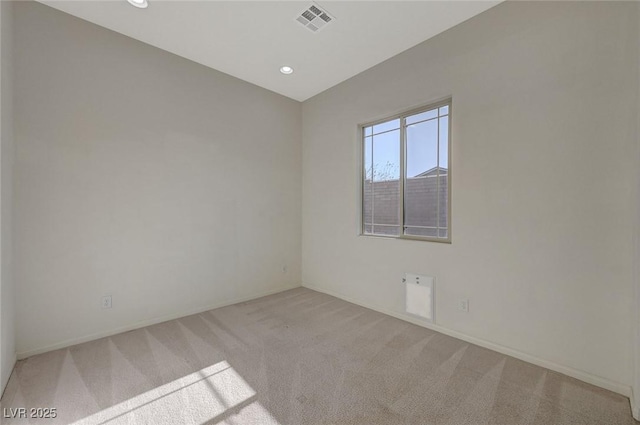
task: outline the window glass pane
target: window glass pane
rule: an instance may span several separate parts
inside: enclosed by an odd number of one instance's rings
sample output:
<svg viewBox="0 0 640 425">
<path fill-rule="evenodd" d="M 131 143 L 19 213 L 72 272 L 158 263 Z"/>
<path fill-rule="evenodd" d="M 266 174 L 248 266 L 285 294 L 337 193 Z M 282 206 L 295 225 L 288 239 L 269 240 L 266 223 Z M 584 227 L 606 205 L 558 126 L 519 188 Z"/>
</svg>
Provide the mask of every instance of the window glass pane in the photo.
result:
<svg viewBox="0 0 640 425">
<path fill-rule="evenodd" d="M 406 169 L 406 173 L 407 177 L 414 177 L 433 169 L 437 166 L 438 132 L 438 124 L 437 120 L 433 120 L 407 126 L 406 131 L 406 154 L 407 158 Z"/>
<path fill-rule="evenodd" d="M 372 233 L 372 228 L 370 224 L 372 221 L 372 217 L 373 197 L 371 176 L 373 168 L 372 165 L 372 137 L 364 137 L 364 144 L 363 167 L 364 165 L 363 176 L 364 180 L 363 187 L 363 213 L 364 233 Z"/>
<path fill-rule="evenodd" d="M 404 216 L 405 234 L 409 235 L 439 238 L 440 221 L 446 222 L 446 218 L 440 215 L 447 210 L 441 208 L 441 194 L 446 194 L 446 187 L 443 193 L 440 183 L 446 180 L 446 169 L 438 165 L 438 158 L 447 158 L 447 152 L 439 154 L 438 149 L 439 145 L 446 146 L 446 142 L 439 144 L 439 136 L 438 119 L 406 126 L 406 171 L 404 207 Z M 445 175 L 439 177 L 440 173 Z"/>
<path fill-rule="evenodd" d="M 448 150 L 449 134 L 449 116 L 439 117 L 439 164 L 440 170 L 439 195 L 439 219 L 438 224 L 439 230 L 438 237 L 443 238 L 448 238 L 448 203 L 449 199 L 448 186 L 449 182 L 448 177 L 448 162 L 449 154 Z"/>
<path fill-rule="evenodd" d="M 439 165 L 442 169 L 448 169 L 448 141 L 449 123 L 449 119 L 448 115 L 443 117 L 439 118 Z"/>
<path fill-rule="evenodd" d="M 373 126 L 373 134 L 376 134 L 396 129 L 399 129 L 400 125 L 400 119 L 397 119 L 389 121 L 379 124 Z"/>
<path fill-rule="evenodd" d="M 436 238 L 439 231 L 435 228 L 423 228 L 419 227 L 405 226 L 405 235 L 418 236 Z"/>
<path fill-rule="evenodd" d="M 387 235 L 399 235 L 401 227 L 399 216 L 400 212 L 400 129 L 389 132 L 372 136 L 372 164 L 370 190 L 372 194 L 372 213 L 373 233 Z"/>
<path fill-rule="evenodd" d="M 400 175 L 400 130 L 396 130 L 385 133 L 372 136 L 373 142 L 373 181 L 379 181 L 398 180 Z"/>
<path fill-rule="evenodd" d="M 364 138 L 364 155 L 363 160 L 365 169 L 364 170 L 365 179 L 371 180 L 372 176 L 373 167 L 372 156 L 373 151 L 372 148 L 372 137 L 370 136 Z"/>
<path fill-rule="evenodd" d="M 437 108 L 432 110 L 421 113 L 409 116 L 406 119 L 406 123 L 407 125 L 426 120 L 436 118 L 437 116 Z"/>
<path fill-rule="evenodd" d="M 369 127 L 365 127 L 364 130 L 364 135 L 366 136 L 370 136 L 372 133 L 372 128 L 370 125 Z"/>
<path fill-rule="evenodd" d="M 439 179 L 440 179 L 438 191 L 439 191 L 439 219 L 438 223 L 439 231 L 440 232 L 439 237 L 447 238 L 448 220 L 448 175 L 440 175 Z"/>
<path fill-rule="evenodd" d="M 439 112 L 440 116 L 447 115 L 448 115 L 449 111 L 449 106 L 447 105 L 439 108 Z"/>
<path fill-rule="evenodd" d="M 384 225 L 376 224 L 372 227 L 374 227 L 373 233 L 376 234 L 380 235 L 399 236 L 401 232 L 400 231 L 400 227 L 402 226 L 396 225 Z"/>
</svg>

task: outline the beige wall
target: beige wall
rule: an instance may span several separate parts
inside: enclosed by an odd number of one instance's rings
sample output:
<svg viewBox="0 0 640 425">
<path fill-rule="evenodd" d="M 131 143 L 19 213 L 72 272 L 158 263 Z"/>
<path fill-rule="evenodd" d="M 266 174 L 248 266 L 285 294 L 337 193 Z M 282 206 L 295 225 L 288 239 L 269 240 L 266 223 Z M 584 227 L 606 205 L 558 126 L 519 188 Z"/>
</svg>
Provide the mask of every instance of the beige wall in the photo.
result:
<svg viewBox="0 0 640 425">
<path fill-rule="evenodd" d="M 15 343 L 15 299 L 12 258 L 13 254 L 12 244 L 13 172 L 14 151 L 13 136 L 12 69 L 13 65 L 12 42 L 13 21 L 12 2 L 2 1 L 0 5 L 0 137 L 0 232 L 1 236 L 0 251 L 0 394 L 4 388 L 8 380 L 16 360 Z"/>
<path fill-rule="evenodd" d="M 15 4 L 15 92 L 16 171 L 15 176 L 15 273 L 17 285 L 17 352 L 24 355 L 136 326 L 162 318 L 180 316 L 206 308 L 299 285 L 301 240 L 301 104 L 289 99 L 38 4 L 31 2 Z M 99 303 L 103 294 L 113 295 L 113 310 L 102 310 Z"/>
<path fill-rule="evenodd" d="M 401 316 L 404 310 L 402 277 L 406 271 L 436 276 L 436 319 L 438 328 L 627 394 L 632 383 L 633 237 L 637 159 L 637 5 L 633 3 L 591 2 L 506 2 L 303 103 L 303 285 Z M 452 95 L 452 245 L 358 236 L 359 153 L 358 124 L 385 117 Z M 457 299 L 470 299 L 470 313 L 457 311 Z"/>
</svg>

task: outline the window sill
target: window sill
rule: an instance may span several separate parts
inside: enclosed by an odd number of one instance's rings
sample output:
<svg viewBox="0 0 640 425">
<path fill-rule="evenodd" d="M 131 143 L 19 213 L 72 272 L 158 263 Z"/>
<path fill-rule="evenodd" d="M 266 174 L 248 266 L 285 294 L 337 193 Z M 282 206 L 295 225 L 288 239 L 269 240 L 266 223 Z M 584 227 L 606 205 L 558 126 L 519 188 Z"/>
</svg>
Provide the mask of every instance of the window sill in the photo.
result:
<svg viewBox="0 0 640 425">
<path fill-rule="evenodd" d="M 432 238 L 417 236 L 405 235 L 397 236 L 389 235 L 369 234 L 361 233 L 357 236 L 368 237 L 394 240 L 396 240 L 422 241 L 423 242 L 432 242 L 451 245 L 452 243 L 451 238 L 445 239 L 439 238 Z"/>
</svg>

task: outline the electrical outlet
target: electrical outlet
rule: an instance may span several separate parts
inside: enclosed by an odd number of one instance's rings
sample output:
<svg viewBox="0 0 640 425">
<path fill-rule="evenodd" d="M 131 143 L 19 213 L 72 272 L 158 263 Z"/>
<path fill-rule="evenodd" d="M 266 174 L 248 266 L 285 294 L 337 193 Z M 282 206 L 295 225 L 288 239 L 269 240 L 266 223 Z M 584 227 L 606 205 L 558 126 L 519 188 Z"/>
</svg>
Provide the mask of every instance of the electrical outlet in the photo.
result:
<svg viewBox="0 0 640 425">
<path fill-rule="evenodd" d="M 101 304 L 103 309 L 108 309 L 112 308 L 112 295 L 102 296 L 102 300 Z"/>
<path fill-rule="evenodd" d="M 469 300 L 467 299 L 460 299 L 458 302 L 458 308 L 460 311 L 469 312 Z"/>
</svg>

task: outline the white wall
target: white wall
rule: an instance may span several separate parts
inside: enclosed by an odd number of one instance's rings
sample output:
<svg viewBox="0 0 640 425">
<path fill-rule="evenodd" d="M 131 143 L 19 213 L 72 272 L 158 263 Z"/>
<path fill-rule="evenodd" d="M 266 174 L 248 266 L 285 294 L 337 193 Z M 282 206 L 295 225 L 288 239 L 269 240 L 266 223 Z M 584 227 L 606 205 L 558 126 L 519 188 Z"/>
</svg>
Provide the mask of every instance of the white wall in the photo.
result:
<svg viewBox="0 0 640 425">
<path fill-rule="evenodd" d="M 12 197 L 14 149 L 13 140 L 12 71 L 13 64 L 12 45 L 13 18 L 12 3 L 3 0 L 0 4 L 0 148 L 0 230 L 1 237 L 0 250 L 0 394 L 5 387 L 16 361 L 14 308 L 15 304 L 12 257 Z"/>
<path fill-rule="evenodd" d="M 300 229 L 302 225 L 303 284 L 402 316 L 403 304 L 402 274 L 408 270 L 437 276 L 437 324 L 442 329 L 501 346 L 622 393 L 630 387 L 636 361 L 636 388 L 640 388 L 638 352 L 634 355 L 633 261 L 633 238 L 628 230 L 639 223 L 637 186 L 638 46 L 640 7 L 633 3 L 505 3 L 304 103 L 302 116 L 298 103 L 40 5 L 28 2 L 15 5 L 16 144 L 14 213 L 17 349 L 25 355 L 166 318 L 300 284 Z M 453 95 L 453 241 L 452 245 L 358 237 L 358 124 L 448 96 Z M 2 182 L 2 283 L 0 287 L 2 383 L 12 363 L 11 203 L 11 86 L 7 71 L 7 2 L 1 2 L 2 24 Z M 466 315 L 455 310 L 457 298 L 470 298 L 472 310 Z M 100 296 L 108 293 L 114 296 L 113 310 L 99 309 Z"/>
<path fill-rule="evenodd" d="M 603 2 L 506 2 L 303 103 L 303 285 L 398 315 L 404 314 L 402 275 L 408 271 L 437 276 L 436 320 L 441 329 L 453 332 L 601 385 L 628 395 L 632 383 L 633 237 L 637 158 L 636 154 L 637 20 L 636 4 Z M 358 124 L 391 115 L 448 96 L 452 96 L 452 245 L 445 244 L 358 236 Z M 470 299 L 470 313 L 455 309 L 458 298 Z"/>
<path fill-rule="evenodd" d="M 289 99 L 33 2 L 15 4 L 15 89 L 15 274 L 17 289 L 17 350 L 23 356 L 149 322 L 300 285 L 301 238 L 301 104 Z M 104 293 L 113 295 L 113 310 L 101 310 L 99 301 Z"/>
<path fill-rule="evenodd" d="M 636 158 L 636 170 L 637 174 L 635 180 L 637 184 L 637 200 L 635 212 L 635 225 L 634 234 L 635 238 L 634 265 L 635 302 L 634 333 L 632 338 L 634 346 L 634 371 L 633 392 L 631 400 L 633 417 L 640 421 L 640 4 L 636 3 L 636 12 L 638 60 L 637 67 L 638 72 L 636 81 L 637 85 L 637 99 L 636 97 L 638 117 L 636 124 L 637 149 Z"/>
</svg>

